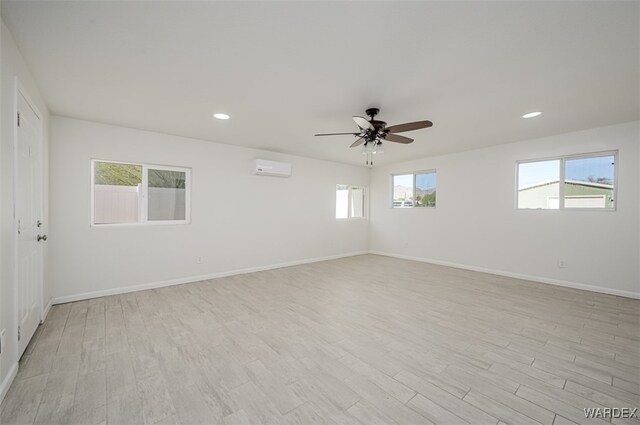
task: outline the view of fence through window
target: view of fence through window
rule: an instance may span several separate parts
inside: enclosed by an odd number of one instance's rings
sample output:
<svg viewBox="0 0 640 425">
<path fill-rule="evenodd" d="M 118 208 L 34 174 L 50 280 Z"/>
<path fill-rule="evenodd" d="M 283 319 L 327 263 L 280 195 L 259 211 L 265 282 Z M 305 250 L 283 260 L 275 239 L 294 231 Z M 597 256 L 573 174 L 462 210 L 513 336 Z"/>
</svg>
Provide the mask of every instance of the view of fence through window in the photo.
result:
<svg viewBox="0 0 640 425">
<path fill-rule="evenodd" d="M 185 185 L 186 173 L 177 171 L 149 169 L 148 177 L 149 179 L 148 220 L 185 220 L 185 208 L 186 190 Z"/>
<path fill-rule="evenodd" d="M 613 209 L 615 205 L 614 193 L 615 183 L 615 153 L 599 155 L 567 157 L 549 160 L 526 162 L 518 163 L 518 195 L 517 204 L 519 209 L 555 209 L 566 208 Z"/>
<path fill-rule="evenodd" d="M 140 221 L 141 203 L 142 166 L 138 165 L 103 162 L 94 162 L 94 224 L 132 223 Z"/>
<path fill-rule="evenodd" d="M 183 222 L 187 220 L 187 212 L 188 170 L 170 167 L 152 167 L 141 164 L 129 164 L 101 161 L 96 161 L 92 164 L 94 169 L 93 206 L 93 224 L 110 224 L 141 223 L 149 221 L 160 222 Z"/>
<path fill-rule="evenodd" d="M 436 171 L 412 174 L 393 175 L 393 195 L 392 208 L 398 208 L 423 207 L 436 207 Z"/>
</svg>

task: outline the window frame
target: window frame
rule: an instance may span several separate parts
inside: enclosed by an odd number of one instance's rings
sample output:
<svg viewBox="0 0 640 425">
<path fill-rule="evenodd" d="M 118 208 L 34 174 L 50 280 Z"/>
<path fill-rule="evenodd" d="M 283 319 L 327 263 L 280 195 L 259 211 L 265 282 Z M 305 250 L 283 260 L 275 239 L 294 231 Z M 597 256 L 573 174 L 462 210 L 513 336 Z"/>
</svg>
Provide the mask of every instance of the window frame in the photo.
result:
<svg viewBox="0 0 640 425">
<path fill-rule="evenodd" d="M 617 194 L 618 192 L 619 154 L 619 150 L 610 150 L 606 151 L 601 151 L 576 154 L 563 155 L 533 159 L 521 160 L 516 160 L 515 167 L 515 190 L 514 205 L 516 210 L 529 211 L 545 210 L 546 211 L 560 211 L 564 210 L 577 211 L 597 211 L 616 212 L 618 204 Z M 607 156 L 614 156 L 613 206 L 610 208 L 576 208 L 572 207 L 568 208 L 565 207 L 565 185 L 566 163 L 569 160 L 593 158 Z M 518 204 L 519 200 L 519 164 L 549 161 L 556 160 L 560 162 L 559 177 L 558 208 L 520 208 Z"/>
<path fill-rule="evenodd" d="M 415 203 L 416 191 L 416 176 L 420 174 L 428 174 L 432 173 L 436 174 L 436 194 L 437 192 L 437 169 L 428 169 L 426 170 L 421 170 L 417 171 L 405 172 L 392 173 L 390 176 L 390 201 L 389 208 L 396 210 L 412 209 L 416 208 L 422 210 L 428 210 L 437 208 L 437 194 L 436 197 L 436 203 L 434 206 L 416 207 L 414 204 L 410 207 L 393 207 L 394 197 L 394 180 L 395 176 L 412 175 L 413 187 L 413 192 L 412 197 Z"/>
<path fill-rule="evenodd" d="M 186 225 L 191 224 L 191 168 L 187 167 L 120 161 L 91 158 L 90 163 L 90 216 L 89 220 L 91 228 L 116 227 L 148 226 L 159 225 Z M 143 200 L 142 205 L 142 214 L 143 219 L 141 221 L 126 223 L 95 223 L 95 164 L 99 162 L 139 166 L 142 168 L 141 195 Z M 148 220 L 148 169 L 182 172 L 185 172 L 185 220 Z"/>
<path fill-rule="evenodd" d="M 335 219 L 339 221 L 356 220 L 367 220 L 367 206 L 368 192 L 366 186 L 346 184 L 339 184 L 339 183 L 335 185 L 334 194 L 334 199 L 339 186 L 348 186 L 347 217 L 341 218 L 335 217 Z M 363 193 L 363 203 L 362 207 L 363 215 L 360 217 L 352 217 L 351 214 L 351 208 L 350 208 L 352 196 L 352 188 L 358 189 L 362 189 Z M 334 208 L 334 214 L 336 211 L 337 205 Z M 337 203 L 337 199 L 335 199 L 336 203 Z"/>
</svg>

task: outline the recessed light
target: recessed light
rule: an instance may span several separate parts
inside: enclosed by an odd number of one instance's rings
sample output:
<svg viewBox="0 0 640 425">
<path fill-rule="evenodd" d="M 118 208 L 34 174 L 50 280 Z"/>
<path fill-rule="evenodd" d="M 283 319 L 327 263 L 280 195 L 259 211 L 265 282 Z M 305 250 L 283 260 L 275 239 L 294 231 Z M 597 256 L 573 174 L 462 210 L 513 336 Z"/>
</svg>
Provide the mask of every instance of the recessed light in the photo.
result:
<svg viewBox="0 0 640 425">
<path fill-rule="evenodd" d="M 537 112 L 532 112 L 522 115 L 522 118 L 531 118 L 539 116 L 543 112 L 535 111 Z"/>
<path fill-rule="evenodd" d="M 225 120 L 226 120 L 230 118 L 231 117 L 227 114 L 223 113 L 216 113 L 213 115 L 216 119 Z"/>
</svg>

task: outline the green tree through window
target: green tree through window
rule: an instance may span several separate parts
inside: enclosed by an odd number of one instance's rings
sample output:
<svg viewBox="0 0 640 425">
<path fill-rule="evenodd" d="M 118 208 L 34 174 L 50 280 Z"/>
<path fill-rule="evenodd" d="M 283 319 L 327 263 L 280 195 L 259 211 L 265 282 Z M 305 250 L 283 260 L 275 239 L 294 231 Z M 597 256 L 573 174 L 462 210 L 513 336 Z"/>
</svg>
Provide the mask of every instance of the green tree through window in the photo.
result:
<svg viewBox="0 0 640 425">
<path fill-rule="evenodd" d="M 101 162 L 95 162 L 95 184 L 100 185 L 127 186 L 136 186 L 142 183 L 142 166 L 138 165 Z"/>
</svg>

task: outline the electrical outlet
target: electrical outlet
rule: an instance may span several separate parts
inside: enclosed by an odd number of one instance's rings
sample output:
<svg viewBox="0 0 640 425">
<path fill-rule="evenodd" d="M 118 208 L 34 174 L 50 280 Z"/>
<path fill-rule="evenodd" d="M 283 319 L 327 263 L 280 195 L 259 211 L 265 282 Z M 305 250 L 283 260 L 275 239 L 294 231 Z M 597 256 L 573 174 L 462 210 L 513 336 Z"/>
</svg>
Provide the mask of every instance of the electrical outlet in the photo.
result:
<svg viewBox="0 0 640 425">
<path fill-rule="evenodd" d="M 562 259 L 558 261 L 558 267 L 561 268 L 566 268 L 568 267 L 568 263 L 567 260 L 563 259 Z"/>
<path fill-rule="evenodd" d="M 202 264 L 202 258 L 201 256 L 198 256 L 195 258 L 196 264 Z"/>
<path fill-rule="evenodd" d="M 0 331 L 0 352 L 1 354 L 4 350 L 5 344 L 5 329 L 4 329 Z"/>
</svg>

